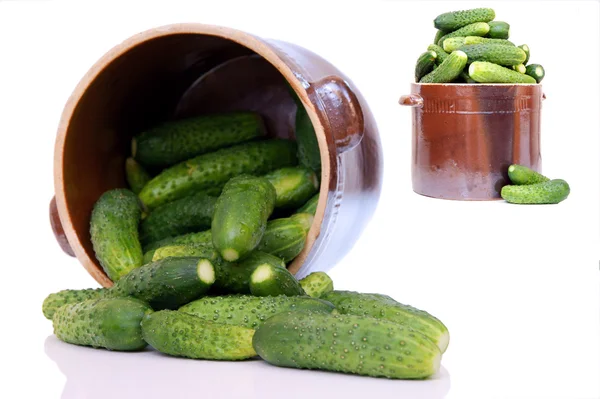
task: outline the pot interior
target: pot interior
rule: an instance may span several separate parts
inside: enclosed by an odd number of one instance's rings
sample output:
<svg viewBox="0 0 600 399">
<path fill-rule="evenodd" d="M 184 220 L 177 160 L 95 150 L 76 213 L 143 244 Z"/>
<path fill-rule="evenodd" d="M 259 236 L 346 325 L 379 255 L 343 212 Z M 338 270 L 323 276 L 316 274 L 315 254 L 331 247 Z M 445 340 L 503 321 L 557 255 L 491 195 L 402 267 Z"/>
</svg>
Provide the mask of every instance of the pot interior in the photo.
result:
<svg viewBox="0 0 600 399">
<path fill-rule="evenodd" d="M 130 154 L 131 137 L 161 122 L 204 114 L 238 110 L 252 110 L 264 116 L 269 135 L 293 139 L 296 107 L 285 79 L 275 66 L 250 49 L 232 40 L 211 35 L 177 33 L 148 39 L 122 51 L 109 62 L 97 64 L 89 73 L 95 76 L 87 87 L 79 87 L 71 101 L 77 102 L 64 128 L 63 164 L 56 167 L 62 168 L 63 178 L 64 202 L 74 231 L 92 265 L 83 264 L 93 276 L 104 285 L 110 284 L 95 275 L 102 272 L 95 258 L 89 235 L 90 213 L 95 202 L 104 191 L 125 186 L 124 161 Z M 110 52 L 104 59 L 111 59 Z"/>
</svg>

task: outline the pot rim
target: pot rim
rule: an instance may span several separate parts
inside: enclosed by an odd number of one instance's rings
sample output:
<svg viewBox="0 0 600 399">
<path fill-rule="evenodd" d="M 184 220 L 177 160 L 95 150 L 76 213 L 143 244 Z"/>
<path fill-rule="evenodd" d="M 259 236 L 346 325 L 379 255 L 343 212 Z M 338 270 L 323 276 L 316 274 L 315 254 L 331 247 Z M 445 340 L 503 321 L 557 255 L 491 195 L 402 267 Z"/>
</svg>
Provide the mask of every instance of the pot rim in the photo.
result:
<svg viewBox="0 0 600 399">
<path fill-rule="evenodd" d="M 216 36 L 237 43 L 253 51 L 265 59 L 279 71 L 297 94 L 306 110 L 314 127 L 319 146 L 321 161 L 321 182 L 319 199 L 313 222 L 309 230 L 303 250 L 288 266 L 288 270 L 294 274 L 299 270 L 310 252 L 319 235 L 324 218 L 324 213 L 328 197 L 328 189 L 334 158 L 330 159 L 328 150 L 330 145 L 327 140 L 324 127 L 320 120 L 317 108 L 309 99 L 307 92 L 290 68 L 263 39 L 248 33 L 234 29 L 215 25 L 196 23 L 177 23 L 149 29 L 131 36 L 105 53 L 86 73 L 74 89 L 63 109 L 56 136 L 54 154 L 54 184 L 56 203 L 61 223 L 70 246 L 78 260 L 96 281 L 106 288 L 114 285 L 95 258 L 88 256 L 81 241 L 76 233 L 67 207 L 63 171 L 65 141 L 71 118 L 82 97 L 88 88 L 109 64 L 137 46 L 148 41 L 166 36 L 182 34 Z"/>
</svg>

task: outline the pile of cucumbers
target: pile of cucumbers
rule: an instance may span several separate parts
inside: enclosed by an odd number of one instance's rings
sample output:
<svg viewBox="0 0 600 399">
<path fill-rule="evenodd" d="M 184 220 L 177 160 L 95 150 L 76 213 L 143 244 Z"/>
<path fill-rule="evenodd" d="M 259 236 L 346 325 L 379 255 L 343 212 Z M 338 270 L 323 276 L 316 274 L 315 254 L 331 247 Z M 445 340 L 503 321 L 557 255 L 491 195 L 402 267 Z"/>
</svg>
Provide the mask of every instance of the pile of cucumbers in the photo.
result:
<svg viewBox="0 0 600 399">
<path fill-rule="evenodd" d="M 523 165 L 513 164 L 508 167 L 508 175 L 512 184 L 504 186 L 501 190 L 501 197 L 509 203 L 520 204 L 556 204 L 561 202 L 567 198 L 570 193 L 570 187 L 566 181 L 562 179 L 551 179 Z"/>
<path fill-rule="evenodd" d="M 317 208 L 321 164 L 317 138 L 305 109 L 297 98 L 296 141 L 267 138 L 262 117 L 249 111 L 203 116 L 165 123 L 135 136 L 124 169 L 129 188 L 112 189 L 100 195 L 92 210 L 89 232 L 97 260 L 114 284 L 110 288 L 66 290 L 48 295 L 42 306 L 43 314 L 53 322 L 55 336 L 66 343 L 120 351 L 137 351 L 149 346 L 165 354 L 195 359 L 238 360 L 259 357 L 277 366 L 328 370 L 387 378 L 420 379 L 436 374 L 450 338 L 446 326 L 432 315 L 379 294 L 335 291 L 330 277 L 323 272 L 315 272 L 298 281 L 286 268 L 302 251 Z"/>
<path fill-rule="evenodd" d="M 509 40 L 510 25 L 506 22 L 494 20 L 496 16 L 492 8 L 477 8 L 466 10 L 443 13 L 434 19 L 434 27 L 438 29 L 433 42 L 418 58 L 415 68 L 415 83 L 485 83 L 532 84 L 540 83 L 544 77 L 545 71 L 541 64 L 529 64 L 530 50 L 526 44 L 517 46 Z"/>
<path fill-rule="evenodd" d="M 449 331 L 442 322 L 427 312 L 400 303 L 386 295 L 334 290 L 332 279 L 325 272 L 315 272 L 298 281 L 272 256 L 252 255 L 253 271 L 248 274 L 247 265 L 227 265 L 215 252 L 200 256 L 168 257 L 137 268 L 109 288 L 59 291 L 45 298 L 42 309 L 45 316 L 52 320 L 55 334 L 60 340 L 72 344 L 121 351 L 139 351 L 149 345 L 158 351 L 173 356 L 197 359 L 234 361 L 258 357 L 276 366 L 309 369 L 319 369 L 377 377 L 400 379 L 422 379 L 434 375 L 439 369 L 442 356 L 449 344 Z M 212 291 L 224 267 L 230 269 L 225 280 L 238 287 L 249 289 L 250 293 L 218 294 Z"/>
</svg>

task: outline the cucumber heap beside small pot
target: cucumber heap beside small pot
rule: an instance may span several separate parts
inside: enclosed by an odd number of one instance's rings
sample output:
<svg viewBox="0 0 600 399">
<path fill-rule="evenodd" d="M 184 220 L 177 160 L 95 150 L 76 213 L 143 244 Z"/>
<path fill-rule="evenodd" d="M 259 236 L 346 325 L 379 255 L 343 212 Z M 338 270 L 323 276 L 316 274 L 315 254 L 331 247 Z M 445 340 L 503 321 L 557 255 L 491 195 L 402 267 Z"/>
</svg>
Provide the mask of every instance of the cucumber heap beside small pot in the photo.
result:
<svg viewBox="0 0 600 399">
<path fill-rule="evenodd" d="M 419 56 L 415 65 L 415 83 L 435 83 L 526 84 L 540 83 L 546 74 L 541 64 L 529 64 L 530 50 L 526 44 L 518 46 L 508 40 L 510 33 L 510 25 L 503 21 L 494 21 L 496 15 L 494 10 L 489 8 L 476 8 L 476 9 L 448 12 L 437 16 L 434 21 L 434 27 L 438 29 L 433 42 L 424 53 Z M 466 63 L 458 62 L 445 62 L 449 54 L 456 54 L 456 50 L 466 54 Z"/>
</svg>

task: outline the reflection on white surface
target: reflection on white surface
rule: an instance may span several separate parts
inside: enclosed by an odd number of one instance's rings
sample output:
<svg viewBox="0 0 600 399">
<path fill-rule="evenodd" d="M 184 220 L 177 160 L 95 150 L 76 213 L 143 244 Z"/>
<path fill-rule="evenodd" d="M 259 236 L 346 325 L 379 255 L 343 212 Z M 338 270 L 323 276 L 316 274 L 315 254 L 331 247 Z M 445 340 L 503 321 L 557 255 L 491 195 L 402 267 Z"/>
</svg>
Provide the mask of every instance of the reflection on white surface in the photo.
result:
<svg viewBox="0 0 600 399">
<path fill-rule="evenodd" d="M 356 398 L 365 399 L 366 395 L 370 398 L 442 399 L 450 389 L 449 373 L 443 368 L 434 378 L 422 381 L 392 380 L 310 370 L 302 370 L 274 367 L 260 360 L 237 362 L 204 361 L 169 357 L 152 350 L 134 353 L 113 352 L 65 344 L 52 335 L 45 340 L 45 352 L 58 366 L 67 379 L 61 399 L 82 399 L 159 398 L 172 399 L 192 397 L 205 398 L 322 398 Z"/>
</svg>

